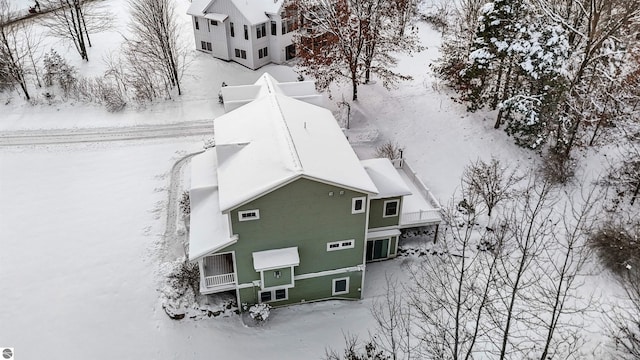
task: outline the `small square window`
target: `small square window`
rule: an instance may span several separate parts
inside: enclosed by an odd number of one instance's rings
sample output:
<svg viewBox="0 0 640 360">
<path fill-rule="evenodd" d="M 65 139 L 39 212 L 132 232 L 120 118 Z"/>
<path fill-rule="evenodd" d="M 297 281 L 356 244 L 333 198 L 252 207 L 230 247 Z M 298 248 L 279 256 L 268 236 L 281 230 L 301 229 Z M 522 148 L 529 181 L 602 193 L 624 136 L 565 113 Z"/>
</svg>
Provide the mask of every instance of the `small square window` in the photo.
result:
<svg viewBox="0 0 640 360">
<path fill-rule="evenodd" d="M 215 20 L 211 20 L 211 25 L 217 26 L 218 24 L 219 23 Z"/>
<path fill-rule="evenodd" d="M 281 276 L 281 272 L 280 270 L 276 270 L 275 272 L 274 270 L 274 274 L 273 272 L 275 278 L 280 278 Z"/>
<path fill-rule="evenodd" d="M 333 279 L 333 284 L 332 295 L 338 295 L 345 294 L 349 293 L 349 277 L 345 278 Z"/>
<path fill-rule="evenodd" d="M 275 299 L 278 300 L 282 300 L 287 298 L 287 289 L 276 289 L 275 292 Z"/>
<path fill-rule="evenodd" d="M 239 49 L 235 49 L 235 57 L 240 57 L 240 51 Z"/>
<path fill-rule="evenodd" d="M 195 22 L 195 29 L 198 30 L 199 30 L 199 23 L 197 18 L 194 18 Z"/>
<path fill-rule="evenodd" d="M 206 50 L 206 43 L 205 41 L 201 41 L 201 46 L 202 50 Z"/>
<path fill-rule="evenodd" d="M 383 217 L 393 217 L 398 215 L 399 200 L 390 200 L 384 202 L 384 210 Z"/>
<path fill-rule="evenodd" d="M 352 214 L 364 213 L 366 209 L 365 210 L 365 205 L 366 197 L 355 197 L 357 198 L 352 198 Z"/>
<path fill-rule="evenodd" d="M 230 22 L 230 36 L 233 37 L 235 36 L 234 25 L 234 23 L 232 22 Z"/>
<path fill-rule="evenodd" d="M 260 302 L 268 302 L 272 300 L 272 295 L 271 291 L 260 292 Z"/>
<path fill-rule="evenodd" d="M 246 51 L 245 50 L 241 50 L 241 57 L 242 59 L 246 59 L 247 58 L 246 53 Z"/>
</svg>

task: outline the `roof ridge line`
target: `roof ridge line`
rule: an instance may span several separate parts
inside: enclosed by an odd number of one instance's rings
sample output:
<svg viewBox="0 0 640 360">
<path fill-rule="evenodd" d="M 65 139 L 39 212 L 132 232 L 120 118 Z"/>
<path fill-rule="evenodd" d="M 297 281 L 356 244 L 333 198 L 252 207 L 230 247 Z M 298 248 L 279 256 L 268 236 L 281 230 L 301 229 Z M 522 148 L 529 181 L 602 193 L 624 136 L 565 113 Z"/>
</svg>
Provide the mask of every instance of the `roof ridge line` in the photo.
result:
<svg viewBox="0 0 640 360">
<path fill-rule="evenodd" d="M 278 115 L 278 119 L 285 131 L 285 139 L 289 148 L 289 151 L 295 166 L 300 173 L 304 173 L 304 168 L 300 159 L 300 157 L 294 142 L 293 137 L 290 130 L 286 120 L 285 120 L 283 112 L 277 97 L 275 93 L 271 93 L 269 96 L 272 103 L 276 106 Z M 266 82 L 270 85 L 270 81 Z"/>
</svg>

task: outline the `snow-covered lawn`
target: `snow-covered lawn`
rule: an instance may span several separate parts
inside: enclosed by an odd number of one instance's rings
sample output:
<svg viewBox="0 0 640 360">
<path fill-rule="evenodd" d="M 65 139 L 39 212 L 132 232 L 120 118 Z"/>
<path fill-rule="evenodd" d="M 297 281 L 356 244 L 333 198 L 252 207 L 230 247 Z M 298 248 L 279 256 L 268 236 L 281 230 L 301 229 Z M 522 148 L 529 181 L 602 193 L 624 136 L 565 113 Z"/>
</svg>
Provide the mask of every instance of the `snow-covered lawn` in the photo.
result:
<svg viewBox="0 0 640 360">
<path fill-rule="evenodd" d="M 344 332 L 366 337 L 375 324 L 368 310 L 373 300 L 382 294 L 385 272 L 401 276 L 404 257 L 367 266 L 364 300 L 352 302 L 334 301 L 275 309 L 263 327 L 245 327 L 238 317 L 174 321 L 168 318 L 159 304 L 160 266 L 170 245 L 163 242 L 171 166 L 181 157 L 202 148 L 201 137 L 8 148 L 0 148 L 0 309 L 0 346 L 15 347 L 16 359 L 163 359 L 242 358 L 285 359 L 320 358 L 326 346 L 341 348 Z M 427 65 L 438 55 L 439 34 L 421 22 L 421 36 L 428 49 L 414 57 L 402 59 L 400 68 L 415 78 L 389 93 L 378 84 L 362 86 L 348 133 L 359 155 L 372 155 L 376 145 L 391 140 L 403 147 L 407 158 L 439 199 L 445 204 L 456 188 L 464 166 L 471 160 L 496 156 L 511 165 L 531 166 L 536 156 L 515 146 L 503 133 L 492 129 L 492 113 L 467 114 L 463 106 L 452 101 L 449 94 L 437 91 Z M 194 51 L 193 61 L 184 79 L 185 96 L 139 108 L 131 107 L 120 113 L 111 114 L 93 105 L 63 103 L 32 106 L 22 103 L 14 93 L 12 103 L 0 106 L 0 132 L 29 129 L 43 133 L 52 128 L 114 127 L 211 119 L 224 112 L 216 97 L 220 84 L 249 84 L 267 71 L 280 81 L 294 81 L 297 75 L 292 67 L 271 65 L 254 72 L 236 64 L 219 61 Z M 81 74 L 99 75 L 100 57 L 116 46 L 121 35 L 116 31 L 96 37 L 90 64 L 77 64 Z M 335 88 L 327 106 L 337 109 L 341 89 Z M 184 15 L 185 38 L 191 39 L 190 19 Z M 124 13 L 125 1 L 115 0 L 113 7 Z M 179 14 L 184 14 L 188 1 L 180 0 Z"/>
</svg>

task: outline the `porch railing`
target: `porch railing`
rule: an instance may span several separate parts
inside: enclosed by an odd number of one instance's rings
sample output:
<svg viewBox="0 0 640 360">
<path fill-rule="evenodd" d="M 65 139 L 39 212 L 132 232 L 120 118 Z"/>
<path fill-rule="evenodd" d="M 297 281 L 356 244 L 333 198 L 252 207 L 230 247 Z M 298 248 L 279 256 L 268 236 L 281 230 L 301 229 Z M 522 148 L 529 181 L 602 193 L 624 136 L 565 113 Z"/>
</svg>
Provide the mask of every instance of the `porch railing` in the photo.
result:
<svg viewBox="0 0 640 360">
<path fill-rule="evenodd" d="M 422 180 L 417 176 L 417 174 L 405 159 L 396 159 L 391 161 L 396 168 L 403 169 L 405 173 L 429 203 L 433 206 L 435 211 L 440 212 L 441 206 L 439 202 L 431 192 L 426 186 Z"/>
<path fill-rule="evenodd" d="M 213 287 L 235 283 L 235 274 L 233 273 L 229 273 L 227 274 L 216 275 L 210 276 L 206 276 L 205 279 L 205 283 L 206 287 Z"/>
<path fill-rule="evenodd" d="M 415 212 L 402 213 L 400 223 L 405 224 L 421 223 L 428 222 L 439 223 L 441 219 L 440 216 L 440 209 L 432 209 L 428 210 L 422 210 Z"/>
</svg>

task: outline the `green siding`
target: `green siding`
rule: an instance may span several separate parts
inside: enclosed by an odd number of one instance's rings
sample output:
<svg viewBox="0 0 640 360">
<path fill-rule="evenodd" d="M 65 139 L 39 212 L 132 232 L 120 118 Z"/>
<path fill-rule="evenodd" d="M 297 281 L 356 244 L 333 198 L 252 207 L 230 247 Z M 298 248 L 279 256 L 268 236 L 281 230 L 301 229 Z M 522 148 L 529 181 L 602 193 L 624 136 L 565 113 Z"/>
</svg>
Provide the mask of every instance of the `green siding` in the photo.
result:
<svg viewBox="0 0 640 360">
<path fill-rule="evenodd" d="M 363 263 L 365 241 L 366 213 L 351 214 L 352 198 L 366 195 L 365 194 L 301 178 L 234 210 L 230 214 L 233 232 L 239 236 L 238 243 L 221 250 L 225 252 L 235 251 L 238 284 L 244 284 L 260 279 L 260 274 L 253 268 L 252 252 L 297 246 L 301 264 L 294 268 L 294 273 L 298 275 L 355 266 Z M 327 252 L 325 245 L 329 242 L 348 239 L 355 239 L 355 248 Z M 238 211 L 248 210 L 259 209 L 261 219 L 238 222 Z M 295 298 L 315 299 L 315 295 L 311 291 L 308 295 L 301 294 Z M 246 289 L 241 289 L 241 297 L 248 297 Z M 333 192 L 333 196 L 329 196 L 329 192 Z M 253 296 L 257 296 L 257 290 Z"/>
<path fill-rule="evenodd" d="M 369 229 L 392 226 L 397 226 L 399 223 L 400 214 L 402 207 L 402 201 L 401 197 L 393 197 L 395 198 L 374 199 L 370 201 L 369 222 Z M 389 200 L 400 200 L 399 207 L 398 215 L 391 217 L 383 217 L 384 211 L 384 202 Z"/>
<path fill-rule="evenodd" d="M 288 288 L 288 299 L 283 301 L 278 301 L 268 302 L 273 306 L 278 306 L 309 301 L 334 298 L 339 299 L 361 299 L 361 293 L 360 289 L 362 280 L 362 272 L 351 272 L 347 273 L 339 274 L 295 281 L 295 288 Z M 240 289 L 240 303 L 253 304 L 258 302 L 259 287 L 248 288 Z M 332 295 L 333 279 L 344 278 L 349 276 L 349 293 L 335 296 Z"/>
<path fill-rule="evenodd" d="M 281 286 L 288 285 L 292 285 L 291 271 L 291 267 L 286 267 L 288 268 L 284 268 L 264 271 L 264 286 L 265 288 Z M 281 272 L 279 279 L 275 275 L 276 270 Z"/>
</svg>

